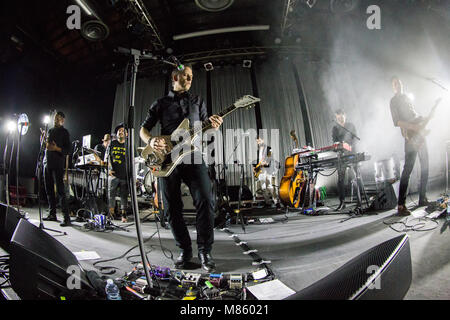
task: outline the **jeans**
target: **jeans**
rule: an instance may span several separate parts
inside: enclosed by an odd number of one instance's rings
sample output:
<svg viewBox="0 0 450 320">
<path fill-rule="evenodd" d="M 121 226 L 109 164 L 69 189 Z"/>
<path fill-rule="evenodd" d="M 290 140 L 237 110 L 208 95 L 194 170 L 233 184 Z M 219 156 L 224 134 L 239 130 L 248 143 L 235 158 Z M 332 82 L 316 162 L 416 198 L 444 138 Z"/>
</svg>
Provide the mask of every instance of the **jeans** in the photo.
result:
<svg viewBox="0 0 450 320">
<path fill-rule="evenodd" d="M 56 189 L 61 202 L 62 211 L 65 217 L 69 217 L 69 214 L 66 196 L 64 183 L 63 179 L 64 173 L 64 168 L 49 168 L 48 166 L 44 166 L 44 172 L 45 188 L 49 205 L 49 215 L 56 215 L 56 200 L 54 187 L 56 182 Z"/>
<path fill-rule="evenodd" d="M 109 207 L 114 209 L 115 205 L 115 200 L 117 193 L 117 189 L 119 189 L 120 200 L 121 204 L 120 207 L 121 211 L 126 213 L 126 210 L 128 206 L 128 193 L 129 195 L 127 180 L 124 179 L 120 179 L 116 177 L 113 177 L 110 182 L 109 195 Z"/>
<path fill-rule="evenodd" d="M 405 205 L 410 176 L 414 167 L 414 165 L 418 155 L 421 169 L 420 181 L 419 194 L 419 199 L 421 200 L 425 198 L 429 172 L 429 164 L 428 151 L 426 141 L 418 150 L 415 147 L 407 142 L 405 142 L 405 162 L 400 181 L 399 194 L 398 205 Z"/>
<path fill-rule="evenodd" d="M 212 186 L 207 167 L 203 164 L 181 164 L 177 166 L 169 177 L 159 179 L 164 209 L 164 214 L 168 219 L 177 246 L 184 251 L 192 251 L 191 239 L 182 214 L 183 204 L 181 194 L 181 182 L 183 181 L 188 187 L 192 196 L 194 205 L 197 212 L 196 219 L 197 245 L 199 253 L 210 253 L 214 239 L 214 203 L 212 197 Z"/>
</svg>

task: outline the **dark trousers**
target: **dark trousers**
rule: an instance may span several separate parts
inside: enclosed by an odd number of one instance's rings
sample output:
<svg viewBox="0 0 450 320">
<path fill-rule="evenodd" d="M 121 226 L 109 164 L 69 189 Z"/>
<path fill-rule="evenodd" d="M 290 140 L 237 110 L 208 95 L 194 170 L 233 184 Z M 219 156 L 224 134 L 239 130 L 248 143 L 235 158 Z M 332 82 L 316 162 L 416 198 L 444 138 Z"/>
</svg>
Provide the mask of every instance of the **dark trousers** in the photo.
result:
<svg viewBox="0 0 450 320">
<path fill-rule="evenodd" d="M 117 189 L 119 189 L 120 200 L 121 202 L 120 208 L 122 212 L 123 212 L 122 217 L 126 217 L 126 211 L 128 207 L 128 196 L 129 194 L 128 189 L 128 185 L 127 180 L 114 177 L 115 178 L 111 179 L 110 185 L 109 206 L 110 208 L 114 208 L 116 199 Z"/>
<path fill-rule="evenodd" d="M 417 157 L 418 155 L 421 169 L 420 181 L 419 194 L 419 199 L 424 199 L 426 195 L 426 189 L 428 180 L 429 170 L 429 164 L 428 151 L 426 142 L 418 149 L 405 141 L 405 162 L 400 181 L 399 194 L 398 205 L 405 205 L 407 195 L 407 191 L 411 174 Z"/>
<path fill-rule="evenodd" d="M 177 246 L 184 251 L 188 251 L 192 250 L 191 239 L 182 214 L 183 204 L 181 194 L 181 182 L 184 182 L 189 188 L 197 212 L 196 219 L 197 242 L 198 252 L 210 253 L 214 239 L 214 210 L 212 196 L 212 187 L 207 168 L 204 164 L 179 164 L 169 177 L 159 179 L 165 214 L 168 219 Z"/>
<path fill-rule="evenodd" d="M 56 188 L 59 198 L 61 201 L 61 206 L 64 217 L 68 217 L 69 215 L 66 197 L 64 182 L 63 180 L 64 170 L 63 168 L 49 168 L 48 166 L 44 166 L 44 172 L 45 188 L 49 205 L 50 215 L 56 215 L 56 200 L 54 188 L 56 182 Z"/>
</svg>

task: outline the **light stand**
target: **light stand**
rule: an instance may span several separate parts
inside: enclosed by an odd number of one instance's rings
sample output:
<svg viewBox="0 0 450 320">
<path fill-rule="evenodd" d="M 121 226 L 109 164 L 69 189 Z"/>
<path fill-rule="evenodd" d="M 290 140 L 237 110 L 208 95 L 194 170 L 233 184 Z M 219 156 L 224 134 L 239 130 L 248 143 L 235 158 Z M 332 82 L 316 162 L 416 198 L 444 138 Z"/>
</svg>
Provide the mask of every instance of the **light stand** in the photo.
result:
<svg viewBox="0 0 450 320">
<path fill-rule="evenodd" d="M 16 157 L 16 195 L 17 207 L 17 211 L 20 215 L 20 203 L 19 184 L 19 169 L 20 151 L 21 137 L 26 134 L 28 130 L 29 124 L 28 116 L 24 113 L 19 116 L 17 126 L 18 124 L 18 141 Z"/>
<path fill-rule="evenodd" d="M 5 193 L 6 198 L 5 199 L 7 203 L 8 208 L 10 204 L 9 201 L 9 166 L 7 171 L 7 163 L 6 159 L 8 152 L 7 153 L 8 148 L 9 138 L 10 135 L 13 131 L 8 128 L 8 132 L 7 132 L 5 145 L 3 157 L 3 168 L 5 180 L 5 189 L 6 195 Z M 15 151 L 13 150 L 13 148 L 11 152 Z"/>
<path fill-rule="evenodd" d="M 40 149 L 39 153 L 35 172 L 38 182 L 38 197 L 39 219 L 40 219 L 39 228 L 42 230 L 47 230 L 58 233 L 62 233 L 64 236 L 68 233 L 57 230 L 47 228 L 44 226 L 42 214 L 41 197 L 42 190 L 41 185 L 41 178 L 43 174 L 43 160 L 46 146 L 46 142 L 48 133 L 48 123 L 46 120 L 45 126 L 43 134 L 40 141 Z"/>
</svg>

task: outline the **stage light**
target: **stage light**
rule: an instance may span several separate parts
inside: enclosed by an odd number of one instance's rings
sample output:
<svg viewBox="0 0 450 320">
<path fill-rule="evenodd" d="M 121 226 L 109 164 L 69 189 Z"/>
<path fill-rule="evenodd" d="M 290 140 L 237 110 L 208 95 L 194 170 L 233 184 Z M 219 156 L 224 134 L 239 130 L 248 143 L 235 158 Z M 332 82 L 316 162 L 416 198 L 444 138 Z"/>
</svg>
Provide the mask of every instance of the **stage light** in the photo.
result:
<svg viewBox="0 0 450 320">
<path fill-rule="evenodd" d="M 252 64 L 252 60 L 243 60 L 243 67 L 246 68 L 251 68 Z"/>
<path fill-rule="evenodd" d="M 415 97 L 414 96 L 411 92 L 408 92 L 407 94 L 406 92 L 406 96 L 412 101 L 414 101 Z"/>
<path fill-rule="evenodd" d="M 6 123 L 6 130 L 10 133 L 14 132 L 16 130 L 17 126 L 15 121 L 14 121 L 11 120 Z"/>
<path fill-rule="evenodd" d="M 50 120 L 50 116 L 46 115 L 43 119 L 43 123 L 47 125 L 49 124 L 51 119 Z"/>
<path fill-rule="evenodd" d="M 214 69 L 213 64 L 210 62 L 207 63 L 206 64 L 205 62 L 204 67 L 206 71 L 210 71 Z"/>
</svg>

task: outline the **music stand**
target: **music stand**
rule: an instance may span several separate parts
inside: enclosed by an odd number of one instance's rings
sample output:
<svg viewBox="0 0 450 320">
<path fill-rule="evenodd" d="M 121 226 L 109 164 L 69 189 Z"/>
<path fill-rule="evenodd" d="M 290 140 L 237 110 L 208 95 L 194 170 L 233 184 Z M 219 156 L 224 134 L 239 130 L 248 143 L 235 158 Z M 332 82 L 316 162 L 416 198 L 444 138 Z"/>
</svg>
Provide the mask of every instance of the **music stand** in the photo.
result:
<svg viewBox="0 0 450 320">
<path fill-rule="evenodd" d="M 40 150 L 38 156 L 35 173 L 38 181 L 38 198 L 39 220 L 40 218 L 39 228 L 42 230 L 46 230 L 67 235 L 67 233 L 65 232 L 53 229 L 47 228 L 44 225 L 42 216 L 41 195 L 42 191 L 41 184 L 41 175 L 43 175 L 43 161 L 45 150 L 46 143 L 48 132 L 48 123 L 49 122 L 45 121 L 45 126 L 43 134 L 40 140 Z M 50 116 L 54 116 L 54 112 L 52 112 Z"/>
</svg>

